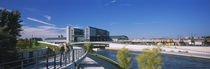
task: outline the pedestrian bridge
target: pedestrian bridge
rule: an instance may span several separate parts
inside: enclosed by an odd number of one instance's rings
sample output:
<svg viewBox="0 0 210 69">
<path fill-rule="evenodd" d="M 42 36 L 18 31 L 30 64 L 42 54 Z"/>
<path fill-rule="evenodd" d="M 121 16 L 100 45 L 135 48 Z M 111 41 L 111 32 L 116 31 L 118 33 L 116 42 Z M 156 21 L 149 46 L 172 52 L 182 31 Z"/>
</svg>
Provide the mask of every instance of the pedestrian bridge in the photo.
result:
<svg viewBox="0 0 210 69">
<path fill-rule="evenodd" d="M 14 61 L 3 63 L 0 64 L 0 69 L 76 69 L 77 67 L 87 55 L 88 52 L 85 47 L 80 45 L 72 44 L 73 45 L 73 49 L 72 51 L 64 52 L 66 53 L 62 52 L 64 53 L 60 52 L 58 53 L 51 51 L 53 50 L 49 48 L 39 49 L 41 50 L 36 50 L 32 52 L 27 52 L 30 54 L 28 55 L 33 55 L 33 57 L 22 58 L 22 59 Z M 60 46 L 55 44 L 50 43 L 47 44 L 49 44 L 57 46 Z M 11 65 L 13 64 L 13 66 L 9 66 Z M 17 65 L 14 65 L 15 64 Z"/>
</svg>

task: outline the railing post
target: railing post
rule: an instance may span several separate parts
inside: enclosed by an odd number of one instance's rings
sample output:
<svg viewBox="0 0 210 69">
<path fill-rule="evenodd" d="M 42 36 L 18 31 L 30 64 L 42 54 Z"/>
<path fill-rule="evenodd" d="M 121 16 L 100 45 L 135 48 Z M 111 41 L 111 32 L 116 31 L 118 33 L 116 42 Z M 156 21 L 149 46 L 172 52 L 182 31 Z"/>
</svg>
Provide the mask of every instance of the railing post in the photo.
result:
<svg viewBox="0 0 210 69">
<path fill-rule="evenodd" d="M 21 60 L 21 69 L 25 69 L 23 67 L 23 60 Z"/>
<path fill-rule="evenodd" d="M 75 49 L 75 62 L 77 59 L 77 49 Z"/>
<path fill-rule="evenodd" d="M 38 67 L 38 61 L 39 51 L 37 51 L 36 58 L 36 69 L 38 69 L 39 65 Z"/>
<path fill-rule="evenodd" d="M 56 69 L 56 53 L 54 53 L 54 69 Z"/>
<path fill-rule="evenodd" d="M 48 57 L 49 54 L 49 50 L 48 52 L 49 48 L 47 48 L 47 58 L 46 69 L 48 69 L 48 59 L 49 55 Z"/>
<path fill-rule="evenodd" d="M 60 68 L 62 65 L 62 51 L 60 54 Z"/>
<path fill-rule="evenodd" d="M 70 50 L 69 53 L 67 54 L 69 54 L 68 58 L 69 62 L 69 64 L 71 59 L 70 58 L 71 54 Z"/>
<path fill-rule="evenodd" d="M 74 56 L 75 52 L 74 54 L 74 50 L 73 48 L 72 55 L 72 61 L 73 63 L 75 59 Z"/>
<path fill-rule="evenodd" d="M 66 51 L 64 57 L 64 63 L 66 67 L 67 58 L 66 54 L 67 55 Z"/>
</svg>

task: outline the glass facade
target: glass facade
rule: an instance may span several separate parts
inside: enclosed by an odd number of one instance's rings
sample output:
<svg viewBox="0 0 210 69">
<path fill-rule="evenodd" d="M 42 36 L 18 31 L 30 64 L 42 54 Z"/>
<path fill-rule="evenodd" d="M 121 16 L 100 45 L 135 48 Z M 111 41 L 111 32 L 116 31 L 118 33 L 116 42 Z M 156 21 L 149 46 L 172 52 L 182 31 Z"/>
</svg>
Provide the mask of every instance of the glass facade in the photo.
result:
<svg viewBox="0 0 210 69">
<path fill-rule="evenodd" d="M 88 41 L 111 41 L 110 37 L 109 36 L 109 32 L 106 30 L 96 28 L 92 27 L 88 27 L 86 28 L 85 29 L 85 40 Z"/>
</svg>

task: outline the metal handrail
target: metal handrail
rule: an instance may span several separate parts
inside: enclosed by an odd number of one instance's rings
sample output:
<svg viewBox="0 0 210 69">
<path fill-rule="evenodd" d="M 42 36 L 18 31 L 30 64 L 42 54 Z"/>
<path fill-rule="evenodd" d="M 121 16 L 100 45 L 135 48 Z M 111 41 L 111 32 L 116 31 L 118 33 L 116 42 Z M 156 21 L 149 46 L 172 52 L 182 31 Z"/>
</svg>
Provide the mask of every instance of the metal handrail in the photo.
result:
<svg viewBox="0 0 210 69">
<path fill-rule="evenodd" d="M 12 67 L 9 67 L 10 69 L 20 68 L 23 69 L 25 67 L 27 67 L 33 65 L 38 65 L 41 63 L 39 62 L 47 61 L 46 66 L 47 69 L 48 67 L 48 61 L 51 57 L 52 60 L 54 56 L 55 57 L 54 59 L 55 61 L 52 62 L 60 62 L 60 67 L 62 67 L 63 63 L 65 66 L 67 62 L 67 58 L 69 60 L 68 64 L 72 62 L 69 61 L 74 61 L 75 63 L 75 60 L 81 59 L 82 56 L 87 52 L 85 48 L 82 48 L 81 52 L 78 52 L 81 50 L 73 49 L 73 52 L 75 52 L 76 54 L 75 56 L 74 53 L 70 56 L 72 56 L 72 60 L 71 60 L 66 57 L 62 57 L 64 56 L 60 54 L 62 54 L 61 52 L 57 55 L 53 52 L 54 53 L 49 52 L 49 47 L 45 53 L 47 52 L 47 54 L 43 55 L 41 55 L 37 54 L 41 52 L 37 52 L 35 55 L 37 56 L 28 58 L 12 61 L 11 62 L 1 63 L 0 65 L 0 69 L 4 69 L 4 68 L 9 66 L 6 65 L 8 64 L 17 63 L 17 65 Z M 62 58 L 66 58 L 65 59 L 64 63 L 62 62 Z M 57 57 L 60 57 L 60 60 L 55 60 Z M 59 66 L 55 63 L 54 66 L 55 69 L 57 67 L 55 66 Z M 71 52 L 68 52 L 69 56 L 71 54 L 69 53 L 73 53 Z M 37 50 L 35 51 L 39 51 L 41 50 Z M 41 60 L 44 59 L 46 60 Z"/>
</svg>

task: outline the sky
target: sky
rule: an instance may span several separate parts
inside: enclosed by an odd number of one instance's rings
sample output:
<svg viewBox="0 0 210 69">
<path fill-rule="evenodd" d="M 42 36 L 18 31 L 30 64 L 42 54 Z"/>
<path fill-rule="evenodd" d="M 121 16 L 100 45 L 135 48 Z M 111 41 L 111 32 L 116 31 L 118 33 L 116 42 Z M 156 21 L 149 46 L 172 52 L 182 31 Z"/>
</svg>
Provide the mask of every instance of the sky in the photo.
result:
<svg viewBox="0 0 210 69">
<path fill-rule="evenodd" d="M 21 20 L 23 20 L 22 25 L 22 29 L 25 30 L 21 33 L 23 38 L 26 37 L 40 37 L 44 38 L 49 37 L 55 37 L 59 34 L 63 34 L 65 37 L 65 29 L 66 25 L 68 25 L 79 28 L 83 29 L 87 26 L 90 26 L 107 30 L 110 32 L 110 35 L 127 35 L 130 39 L 139 38 L 173 38 L 191 36 L 206 36 L 210 35 L 210 0 L 0 0 L 0 9 L 6 8 L 10 11 L 12 10 L 16 10 L 20 11 L 21 15 Z"/>
</svg>

